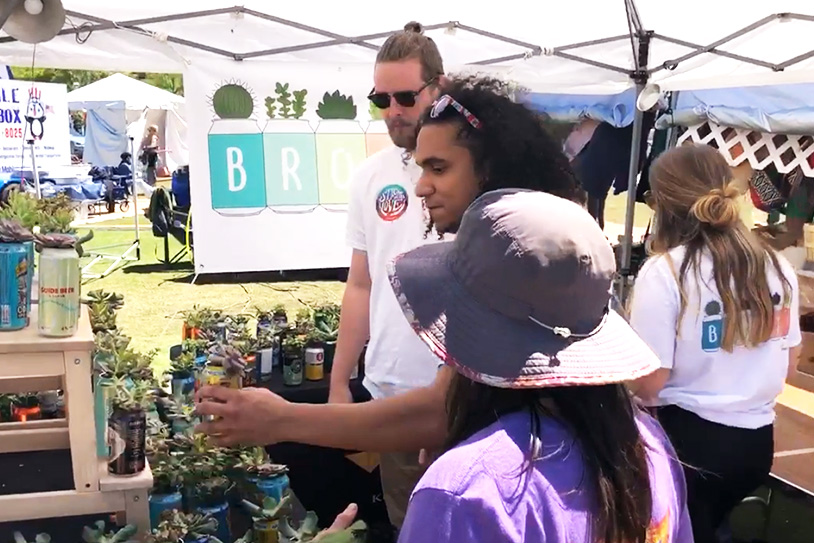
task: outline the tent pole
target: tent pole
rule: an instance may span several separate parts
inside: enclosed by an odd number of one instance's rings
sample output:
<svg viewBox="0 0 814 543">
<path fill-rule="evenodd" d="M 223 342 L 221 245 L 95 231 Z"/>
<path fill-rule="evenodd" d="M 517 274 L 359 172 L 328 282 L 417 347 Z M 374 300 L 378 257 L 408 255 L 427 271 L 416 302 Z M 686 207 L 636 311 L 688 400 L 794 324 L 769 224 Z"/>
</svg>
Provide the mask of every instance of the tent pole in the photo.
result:
<svg viewBox="0 0 814 543">
<path fill-rule="evenodd" d="M 619 299 L 624 304 L 626 300 L 628 276 L 630 275 L 630 266 L 632 258 L 633 230 L 637 183 L 639 169 L 641 144 L 643 136 L 643 121 L 644 113 L 637 108 L 635 112 L 632 131 L 630 161 L 629 166 L 626 211 L 625 218 L 625 228 L 622 242 L 621 275 L 620 292 Z M 636 83 L 637 97 L 644 88 L 644 83 Z"/>
<path fill-rule="evenodd" d="M 131 159 L 132 195 L 134 214 L 135 239 L 136 249 L 136 260 L 140 260 L 140 242 L 139 219 L 138 199 L 136 182 L 136 180 L 134 146 L 134 138 L 130 135 L 129 142 Z"/>
</svg>

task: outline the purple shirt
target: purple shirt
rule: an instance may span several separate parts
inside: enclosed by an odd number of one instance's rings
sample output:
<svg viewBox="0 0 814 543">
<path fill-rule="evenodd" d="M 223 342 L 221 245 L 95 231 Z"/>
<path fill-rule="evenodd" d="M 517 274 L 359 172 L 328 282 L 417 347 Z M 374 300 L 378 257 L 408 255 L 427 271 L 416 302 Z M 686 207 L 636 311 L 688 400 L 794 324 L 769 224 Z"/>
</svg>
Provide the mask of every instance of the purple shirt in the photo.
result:
<svg viewBox="0 0 814 543">
<path fill-rule="evenodd" d="M 444 454 L 431 465 L 413 491 L 398 543 L 454 542 L 481 543 L 589 543 L 593 486 L 586 477 L 579 447 L 565 427 L 551 418 L 541 418 L 542 459 L 536 461 L 528 477 L 521 474 L 529 448 L 530 416 L 526 413 L 516 413 L 504 417 Z M 686 490 L 682 469 L 662 429 L 651 417 L 641 415 L 639 426 L 646 444 L 651 467 L 650 476 L 653 489 L 653 515 L 647 543 L 692 543 L 693 539 L 686 504 Z"/>
</svg>

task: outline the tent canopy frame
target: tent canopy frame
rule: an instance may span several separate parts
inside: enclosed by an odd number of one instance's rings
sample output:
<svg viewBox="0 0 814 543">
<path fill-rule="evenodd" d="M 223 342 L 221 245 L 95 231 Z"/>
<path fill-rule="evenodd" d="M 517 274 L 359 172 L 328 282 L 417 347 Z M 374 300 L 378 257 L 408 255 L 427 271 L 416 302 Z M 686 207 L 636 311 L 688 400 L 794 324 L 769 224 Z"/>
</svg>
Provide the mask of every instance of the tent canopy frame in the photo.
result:
<svg viewBox="0 0 814 543">
<path fill-rule="evenodd" d="M 70 10 L 65 10 L 68 16 L 89 21 L 60 31 L 57 35 L 76 35 L 78 39 L 86 39 L 94 31 L 119 30 L 128 30 L 155 37 L 168 42 L 204 51 L 238 61 L 339 45 L 355 45 L 371 50 L 378 50 L 379 46 L 368 42 L 392 35 L 392 30 L 357 36 L 346 36 L 337 33 L 241 6 L 233 6 L 215 9 L 192 11 L 153 17 L 116 21 Z M 156 32 L 144 29 L 144 25 L 193 19 L 226 14 L 241 17 L 246 15 L 314 34 L 329 39 L 309 43 L 243 53 L 238 53 L 170 35 L 159 36 Z M 774 22 L 795 20 L 814 22 L 814 16 L 788 12 L 769 15 L 707 45 L 693 43 L 650 31 L 651 40 L 656 39 L 688 48 L 691 52 L 652 68 L 645 66 L 641 69 L 647 70 L 648 76 L 663 70 L 673 70 L 680 64 L 703 54 L 712 54 L 767 68 L 773 71 L 783 71 L 787 68 L 814 56 L 814 49 L 808 52 L 779 63 L 771 63 L 755 58 L 735 54 L 719 49 L 723 45 Z M 573 53 L 577 49 L 633 39 L 633 34 L 621 35 L 547 48 L 463 24 L 457 21 L 424 26 L 428 30 L 442 29 L 461 30 L 527 49 L 522 53 L 481 60 L 471 64 L 485 66 L 542 55 L 554 56 L 618 73 L 628 74 L 634 83 L 638 77 L 636 69 L 599 62 Z M 633 6 L 633 28 L 644 29 L 638 13 Z M 10 36 L 0 37 L 0 44 L 18 41 Z M 633 3 L 629 0 L 625 0 L 627 10 Z"/>
</svg>

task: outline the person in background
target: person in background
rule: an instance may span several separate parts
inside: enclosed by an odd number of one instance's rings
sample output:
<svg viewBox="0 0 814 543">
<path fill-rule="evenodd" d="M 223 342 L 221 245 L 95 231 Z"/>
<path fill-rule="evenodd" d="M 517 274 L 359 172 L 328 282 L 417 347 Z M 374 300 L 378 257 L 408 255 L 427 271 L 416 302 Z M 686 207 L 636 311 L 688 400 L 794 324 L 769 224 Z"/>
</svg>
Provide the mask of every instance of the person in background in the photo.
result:
<svg viewBox="0 0 814 543">
<path fill-rule="evenodd" d="M 142 156 L 142 163 L 146 165 L 146 176 L 145 180 L 148 185 L 154 187 L 156 180 L 156 171 L 158 159 L 158 152 L 159 142 L 157 125 L 149 125 L 147 133 L 141 143 Z"/>
<path fill-rule="evenodd" d="M 397 258 L 390 270 L 390 281 L 405 314 L 418 336 L 437 357 L 455 370 L 447 399 L 447 450 L 427 469 L 412 496 L 398 543 L 522 543 L 692 543 L 682 469 L 661 427 L 635 406 L 624 382 L 650 374 L 660 366 L 658 358 L 608 304 L 616 268 L 614 254 L 600 227 L 588 212 L 575 203 L 541 192 L 502 189 L 485 193 L 468 207 L 454 241 L 423 246 Z"/>
<path fill-rule="evenodd" d="M 646 402 L 657 406 L 658 417 L 686 468 L 689 510 L 696 543 L 715 543 L 717 531 L 733 508 L 768 479 L 773 459 L 773 437 L 774 405 L 789 372 L 795 369 L 801 341 L 798 310 L 798 287 L 795 273 L 789 263 L 741 221 L 731 168 L 716 150 L 704 145 L 685 145 L 666 152 L 654 162 L 651 172 L 652 200 L 659 226 L 651 238 L 653 256 L 644 264 L 636 280 L 631 306 L 630 324 L 659 357 L 662 368 L 632 384 L 635 393 Z"/>
<path fill-rule="evenodd" d="M 415 191 L 428 210 L 427 225 L 421 228 L 444 234 L 454 233 L 467 206 L 481 193 L 503 188 L 519 188 L 552 193 L 582 204 L 586 199 L 559 145 L 546 131 L 540 115 L 512 99 L 513 89 L 504 82 L 489 78 L 465 77 L 450 79 L 442 88 L 443 94 L 421 120 L 415 156 L 420 170 Z M 222 422 L 202 424 L 198 429 L 213 436 L 216 442 L 226 445 L 241 443 L 266 444 L 289 441 L 332 447 L 379 452 L 431 450 L 443 449 L 447 436 L 446 395 L 454 370 L 442 365 L 432 383 L 397 395 L 359 404 L 306 405 L 290 403 L 264 389 L 227 390 L 222 387 L 204 387 L 198 394 L 197 412 L 223 417 Z M 440 362 L 434 358 L 430 361 L 435 375 Z M 427 350 L 418 338 L 418 348 Z M 395 309 L 401 311 L 394 296 Z M 404 325 L 415 336 L 405 320 Z"/>
</svg>

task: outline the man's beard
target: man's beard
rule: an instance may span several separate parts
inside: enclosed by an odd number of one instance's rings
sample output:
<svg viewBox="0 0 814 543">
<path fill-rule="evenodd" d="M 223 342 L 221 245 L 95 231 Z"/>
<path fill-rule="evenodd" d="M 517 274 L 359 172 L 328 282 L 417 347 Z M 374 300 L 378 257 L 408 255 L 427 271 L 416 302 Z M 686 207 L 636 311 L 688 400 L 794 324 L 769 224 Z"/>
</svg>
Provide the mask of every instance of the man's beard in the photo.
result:
<svg viewBox="0 0 814 543">
<path fill-rule="evenodd" d="M 386 122 L 391 139 L 396 146 L 410 152 L 414 151 L 416 146 L 417 136 L 415 126 L 405 123 L 400 120 L 395 120 Z"/>
</svg>

